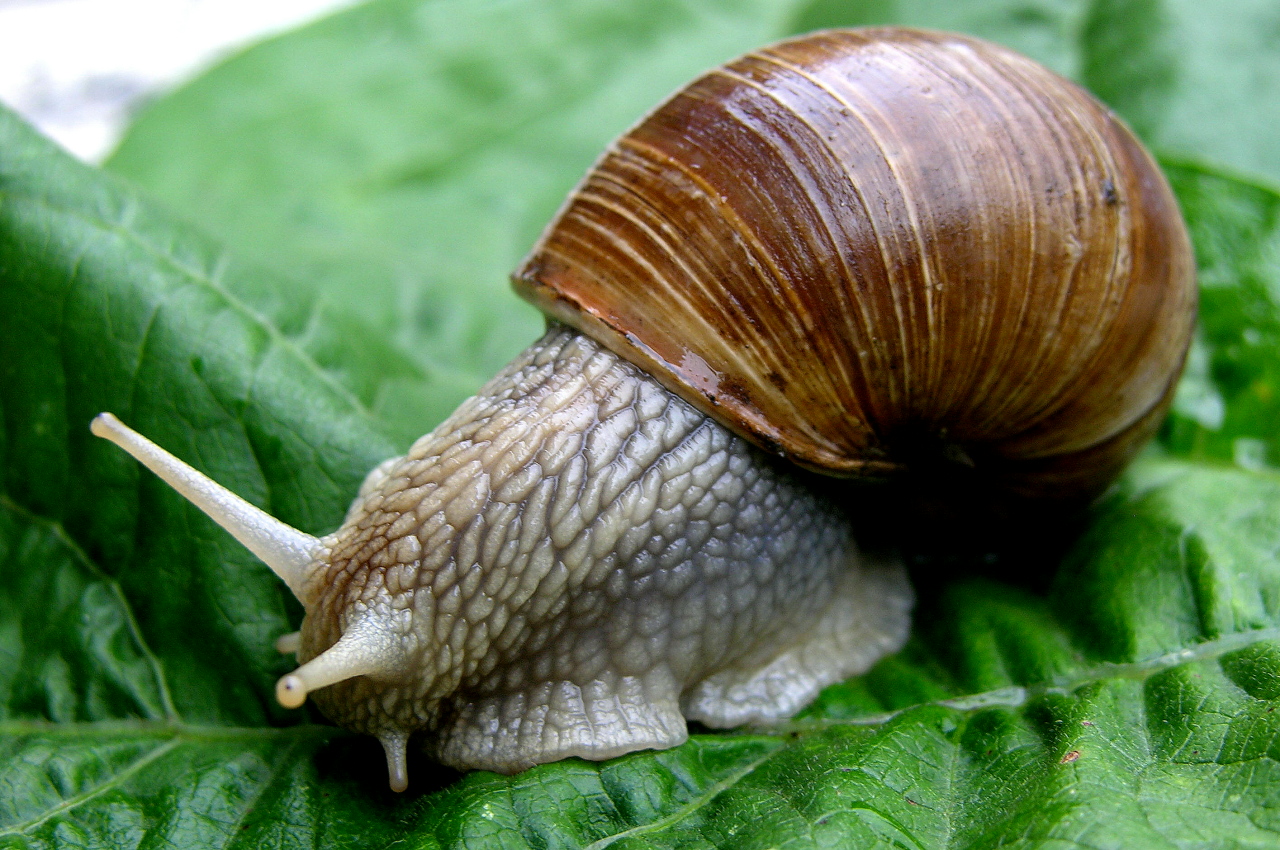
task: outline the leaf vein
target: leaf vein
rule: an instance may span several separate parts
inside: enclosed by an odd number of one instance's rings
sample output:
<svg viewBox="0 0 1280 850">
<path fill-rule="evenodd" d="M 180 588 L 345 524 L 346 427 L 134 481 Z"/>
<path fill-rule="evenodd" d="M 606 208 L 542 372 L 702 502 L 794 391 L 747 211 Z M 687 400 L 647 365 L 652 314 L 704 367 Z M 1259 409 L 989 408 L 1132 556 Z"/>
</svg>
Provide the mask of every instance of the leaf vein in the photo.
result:
<svg viewBox="0 0 1280 850">
<path fill-rule="evenodd" d="M 709 787 L 702 795 L 689 801 L 666 816 L 650 823 L 637 826 L 598 840 L 586 846 L 583 850 L 601 850 L 620 840 L 646 835 L 666 828 L 684 819 L 708 804 L 720 794 L 731 788 L 777 754 L 779 750 L 772 750 Z"/>
<path fill-rule="evenodd" d="M 164 717 L 170 721 L 181 721 L 181 717 L 175 706 L 162 663 L 149 645 L 119 582 L 91 559 L 87 553 L 70 535 L 59 521 L 38 515 L 13 501 L 7 494 L 0 494 L 0 506 L 16 514 L 31 523 L 42 525 L 62 543 L 81 566 L 109 589 L 112 595 L 120 602 L 127 629 L 132 640 L 150 668 L 154 677 Z"/>
<path fill-rule="evenodd" d="M 135 760 L 125 768 L 106 780 L 89 788 L 82 793 L 66 799 L 43 814 L 0 831 L 0 836 L 19 835 L 29 832 L 54 817 L 72 810 L 121 785 L 150 765 L 178 747 L 182 743 L 180 737 L 175 737 Z"/>
<path fill-rule="evenodd" d="M 15 195 L 27 202 L 44 208 L 50 212 L 78 220 L 105 233 L 113 234 L 136 246 L 163 266 L 179 273 L 194 283 L 206 286 L 246 319 L 259 326 L 270 338 L 293 356 L 333 392 L 366 418 L 373 419 L 372 413 L 355 394 L 297 345 L 264 315 L 254 309 L 207 274 L 182 262 L 118 223 L 91 216 L 80 210 L 57 204 L 47 198 L 24 192 Z"/>
</svg>

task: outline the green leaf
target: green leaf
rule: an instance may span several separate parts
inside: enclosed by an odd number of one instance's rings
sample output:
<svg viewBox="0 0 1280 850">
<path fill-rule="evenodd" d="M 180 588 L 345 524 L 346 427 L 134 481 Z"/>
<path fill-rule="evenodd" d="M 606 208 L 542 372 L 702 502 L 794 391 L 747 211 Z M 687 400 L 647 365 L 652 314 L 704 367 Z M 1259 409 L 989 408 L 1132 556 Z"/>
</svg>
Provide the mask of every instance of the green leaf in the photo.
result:
<svg viewBox="0 0 1280 850">
<path fill-rule="evenodd" d="M 1262 5 L 1215 10 L 1181 2 L 746 2 L 377 2 L 253 49 L 157 104 L 140 122 L 112 165 L 168 204 L 168 210 L 118 179 L 76 164 L 0 111 L 0 688 L 0 847 L 992 847 L 1273 847 L 1280 839 L 1280 476 L 1274 473 L 1280 344 L 1276 240 L 1278 194 L 1268 185 L 1273 101 L 1231 123 L 1235 95 L 1217 97 L 1204 68 L 1253 74 L 1263 94 L 1278 83 Z M 415 758 L 408 794 L 389 793 L 378 745 L 274 705 L 273 681 L 289 668 L 271 645 L 301 617 L 296 603 L 260 563 L 118 450 L 88 435 L 88 420 L 107 409 L 285 521 L 316 534 L 335 528 L 365 472 L 427 428 L 537 329 L 506 291 L 504 275 L 605 141 L 695 71 L 789 31 L 821 24 L 895 21 L 959 28 L 999 38 L 1089 82 L 1159 143 L 1196 240 L 1205 298 L 1199 343 L 1161 446 L 1096 507 L 1067 555 L 996 565 L 916 564 L 917 622 L 908 648 L 862 677 L 833 687 L 785 728 L 694 736 L 686 746 L 593 764 L 571 759 L 510 777 L 455 773 Z M 1196 99 L 1211 101 L 1213 121 L 1201 128 L 1177 118 Z M 1203 24 L 1207 40 L 1188 48 L 1184 35 Z"/>
<path fill-rule="evenodd" d="M 176 678 L 203 666 L 237 671 L 223 683 L 199 676 L 170 683 L 178 713 L 190 719 L 262 721 L 265 716 L 259 690 L 276 664 L 260 646 L 295 614 L 271 575 L 210 525 L 173 501 L 163 485 L 86 431 L 87 422 L 100 410 L 114 410 L 185 456 L 216 471 L 228 484 L 299 527 L 317 530 L 335 526 L 365 470 L 393 451 L 393 440 L 349 386 L 305 352 L 316 316 L 307 317 L 292 336 L 230 296 L 226 283 L 243 272 L 203 238 L 169 221 L 131 191 L 70 161 L 7 113 L 0 120 L 4 172 L 0 176 L 0 270 L 5 280 L 0 318 L 0 361 L 3 365 L 4 481 L 9 506 L 58 529 L 86 529 L 83 537 L 67 535 L 105 579 L 117 580 L 125 596 L 144 601 L 136 619 L 161 664 Z M 34 582 L 29 597 L 16 599 L 18 610 L 43 598 Z M 109 616 L 97 607 L 85 616 Z M 65 719 L 49 710 L 39 716 Z"/>
<path fill-rule="evenodd" d="M 1191 457 L 1232 461 L 1249 469 L 1278 464 L 1280 457 L 1280 353 L 1280 192 L 1262 183 L 1234 178 L 1201 163 L 1172 161 L 1165 166 L 1183 204 L 1197 253 L 1201 291 L 1199 331 L 1163 442 L 1174 451 Z"/>
</svg>

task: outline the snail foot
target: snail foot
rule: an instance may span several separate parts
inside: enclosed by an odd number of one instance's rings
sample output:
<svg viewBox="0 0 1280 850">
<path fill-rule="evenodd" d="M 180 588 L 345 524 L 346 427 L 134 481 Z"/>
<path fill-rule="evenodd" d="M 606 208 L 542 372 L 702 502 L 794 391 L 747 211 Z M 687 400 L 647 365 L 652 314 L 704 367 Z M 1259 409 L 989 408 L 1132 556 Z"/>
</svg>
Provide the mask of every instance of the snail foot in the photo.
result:
<svg viewBox="0 0 1280 850">
<path fill-rule="evenodd" d="M 486 769 L 509 774 L 540 764 L 574 756 L 599 761 L 641 749 L 663 749 L 678 745 L 687 740 L 687 728 L 676 699 L 674 683 L 669 676 L 652 675 L 647 677 L 610 676 L 582 685 L 567 681 L 539 684 L 523 692 L 471 700 L 459 706 L 451 727 L 440 730 L 435 753 L 438 760 L 448 765 Z"/>
<path fill-rule="evenodd" d="M 789 717 L 813 700 L 823 687 L 867 670 L 879 659 L 900 649 L 907 639 L 914 596 L 904 568 L 896 558 L 872 563 L 865 554 L 855 554 L 819 620 L 804 636 L 759 667 L 725 669 L 692 686 L 681 702 L 684 716 L 716 728 L 775 723 Z"/>
</svg>

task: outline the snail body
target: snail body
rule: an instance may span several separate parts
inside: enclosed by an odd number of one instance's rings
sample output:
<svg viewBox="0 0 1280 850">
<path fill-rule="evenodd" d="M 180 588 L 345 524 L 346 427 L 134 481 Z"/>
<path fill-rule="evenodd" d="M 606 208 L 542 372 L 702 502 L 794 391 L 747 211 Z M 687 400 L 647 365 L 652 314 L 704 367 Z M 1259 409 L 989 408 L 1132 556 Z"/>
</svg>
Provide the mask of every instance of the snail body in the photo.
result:
<svg viewBox="0 0 1280 850">
<path fill-rule="evenodd" d="M 616 142 L 586 177 L 514 276 L 517 289 L 550 316 L 548 331 L 432 433 L 369 474 L 339 531 L 317 539 L 275 521 L 103 413 L 92 428 L 132 452 L 246 544 L 285 580 L 307 610 L 300 633 L 281 640 L 304 663 L 277 685 L 281 704 L 298 706 L 309 693 L 334 721 L 383 741 L 393 789 L 406 788 L 405 752 L 411 735 L 443 763 L 508 772 L 572 755 L 596 759 L 684 741 L 686 718 L 723 727 L 786 718 L 827 684 L 863 670 L 905 641 L 912 595 L 900 564 L 860 552 L 839 497 L 814 475 L 894 477 L 923 459 L 958 463 L 1018 499 L 1085 500 L 1107 486 L 1156 428 L 1169 403 L 1190 336 L 1196 298 L 1189 244 L 1167 184 L 1130 133 L 1081 89 L 1008 50 L 965 37 L 898 29 L 820 32 L 756 52 L 694 81 Z"/>
</svg>

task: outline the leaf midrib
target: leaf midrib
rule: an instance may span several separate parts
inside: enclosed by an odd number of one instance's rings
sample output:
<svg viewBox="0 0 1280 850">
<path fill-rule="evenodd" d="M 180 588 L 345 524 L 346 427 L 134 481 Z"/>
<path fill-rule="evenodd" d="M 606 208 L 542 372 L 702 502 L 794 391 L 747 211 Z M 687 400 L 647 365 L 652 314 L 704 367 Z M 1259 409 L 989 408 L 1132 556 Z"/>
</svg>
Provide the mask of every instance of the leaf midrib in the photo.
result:
<svg viewBox="0 0 1280 850">
<path fill-rule="evenodd" d="M 38 815 L 0 830 L 0 838 L 24 834 L 62 813 L 70 811 L 119 786 L 154 762 L 160 759 L 178 747 L 182 742 L 180 738 L 175 738 L 140 756 L 123 769 L 106 779 L 74 796 L 68 798 Z"/>
<path fill-rule="evenodd" d="M 238 727 L 188 724 L 168 721 L 123 720 L 59 723 L 37 720 L 0 720 L 0 736 L 25 737 L 80 737 L 95 738 L 107 735 L 117 740 L 124 738 L 163 741 L 111 776 L 31 818 L 0 829 L 0 838 L 24 834 L 59 815 L 72 810 L 120 786 L 155 762 L 184 745 L 215 741 L 258 740 L 277 737 L 288 742 L 281 761 L 308 739 L 323 739 L 343 733 L 336 728 L 310 724 L 288 727 Z M 272 772 L 271 782 L 278 777 L 283 767 L 278 762 Z M 266 791 L 269 781 L 259 789 L 259 796 Z M 246 816 L 252 807 L 247 806 L 242 813 Z"/>
<path fill-rule="evenodd" d="M 1280 641 L 1280 627 L 1267 627 L 1226 634 L 1195 645 L 1132 662 L 1105 662 L 1082 668 L 1075 675 L 1060 675 L 1048 681 L 1023 685 L 1013 685 L 977 693 L 919 703 L 891 711 L 846 718 L 793 720 L 767 729 L 772 734 L 803 734 L 841 727 L 858 727 L 883 725 L 910 711 L 923 707 L 934 706 L 963 711 L 975 711 L 990 707 L 1019 708 L 1039 697 L 1051 694 L 1069 696 L 1083 688 L 1112 679 L 1130 679 L 1143 681 L 1168 670 L 1190 663 L 1213 660 L 1264 641 Z M 767 730 L 756 728 L 756 733 Z"/>
</svg>

